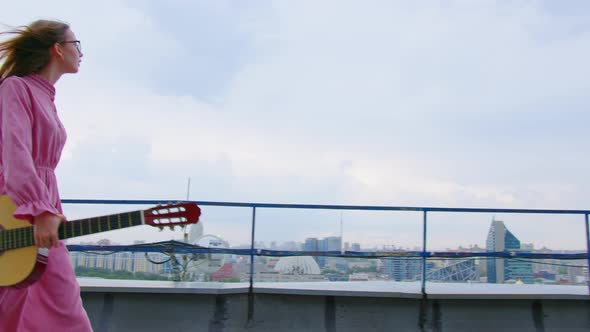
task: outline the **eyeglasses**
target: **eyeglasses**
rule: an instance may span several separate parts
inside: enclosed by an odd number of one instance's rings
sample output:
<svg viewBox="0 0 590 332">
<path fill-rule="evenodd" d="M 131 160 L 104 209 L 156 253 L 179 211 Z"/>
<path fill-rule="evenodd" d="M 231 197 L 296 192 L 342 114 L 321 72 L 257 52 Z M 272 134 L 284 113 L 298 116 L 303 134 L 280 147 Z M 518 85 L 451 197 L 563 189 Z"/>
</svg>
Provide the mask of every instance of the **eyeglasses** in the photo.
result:
<svg viewBox="0 0 590 332">
<path fill-rule="evenodd" d="M 79 54 L 82 54 L 81 43 L 79 40 L 74 40 L 72 41 L 65 41 L 61 42 L 62 44 L 65 43 L 74 43 L 77 50 Z"/>
</svg>

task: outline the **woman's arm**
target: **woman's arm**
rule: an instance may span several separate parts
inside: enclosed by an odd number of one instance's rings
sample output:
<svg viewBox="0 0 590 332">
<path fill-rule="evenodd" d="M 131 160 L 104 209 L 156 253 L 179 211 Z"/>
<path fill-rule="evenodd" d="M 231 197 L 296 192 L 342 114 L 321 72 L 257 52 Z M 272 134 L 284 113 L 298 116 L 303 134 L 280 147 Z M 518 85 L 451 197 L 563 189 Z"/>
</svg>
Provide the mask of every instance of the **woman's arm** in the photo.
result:
<svg viewBox="0 0 590 332">
<path fill-rule="evenodd" d="M 33 146 L 32 142 L 34 121 L 29 91 L 23 82 L 18 78 L 8 78 L 0 86 L 0 102 L 2 142 L 2 165 L 7 194 L 17 206 L 14 216 L 19 219 L 26 219 L 35 224 L 40 223 L 34 227 L 36 244 L 40 247 L 46 247 L 57 246 L 57 230 L 60 211 L 50 203 L 48 187 L 39 177 L 33 159 Z"/>
</svg>

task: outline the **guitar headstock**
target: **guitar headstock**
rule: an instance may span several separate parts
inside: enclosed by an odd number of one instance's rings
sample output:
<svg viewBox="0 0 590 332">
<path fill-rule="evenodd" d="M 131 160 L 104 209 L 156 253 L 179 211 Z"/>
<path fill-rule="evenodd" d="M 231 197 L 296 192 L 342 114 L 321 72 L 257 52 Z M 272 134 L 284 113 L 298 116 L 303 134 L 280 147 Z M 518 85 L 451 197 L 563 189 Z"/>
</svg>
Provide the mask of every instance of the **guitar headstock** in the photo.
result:
<svg viewBox="0 0 590 332">
<path fill-rule="evenodd" d="M 150 209 L 144 210 L 144 216 L 145 224 L 163 229 L 165 227 L 171 227 L 189 224 L 196 224 L 199 220 L 201 212 L 200 208 L 198 207 L 196 203 L 188 202 L 181 202 L 179 203 L 175 203 L 163 205 L 159 205 Z"/>
</svg>

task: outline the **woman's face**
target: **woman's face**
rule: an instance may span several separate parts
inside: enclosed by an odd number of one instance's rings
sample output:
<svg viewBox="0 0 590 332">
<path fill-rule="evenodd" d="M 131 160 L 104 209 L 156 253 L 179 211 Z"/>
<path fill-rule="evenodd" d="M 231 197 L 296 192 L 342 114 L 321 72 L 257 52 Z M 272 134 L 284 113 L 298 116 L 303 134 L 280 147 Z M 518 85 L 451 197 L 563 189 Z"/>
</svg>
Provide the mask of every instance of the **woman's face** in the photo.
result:
<svg viewBox="0 0 590 332">
<path fill-rule="evenodd" d="M 83 56 L 80 46 L 80 42 L 78 42 L 74 33 L 69 29 L 65 33 L 65 42 L 61 43 L 63 52 L 63 69 L 64 73 L 77 73 L 79 68 L 80 63 Z"/>
</svg>

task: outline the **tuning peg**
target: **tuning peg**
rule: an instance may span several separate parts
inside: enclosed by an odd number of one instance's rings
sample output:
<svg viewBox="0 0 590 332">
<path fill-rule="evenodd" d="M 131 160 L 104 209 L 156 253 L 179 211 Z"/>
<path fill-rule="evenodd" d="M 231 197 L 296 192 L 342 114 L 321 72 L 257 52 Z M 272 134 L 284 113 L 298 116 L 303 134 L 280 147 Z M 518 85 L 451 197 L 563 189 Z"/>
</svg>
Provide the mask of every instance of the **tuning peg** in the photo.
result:
<svg viewBox="0 0 590 332">
<path fill-rule="evenodd" d="M 172 226 L 168 226 L 171 231 L 174 231 L 175 230 L 174 226 L 170 225 Z"/>
<path fill-rule="evenodd" d="M 164 228 L 163 226 L 158 226 L 160 232 L 161 232 L 165 229 Z"/>
</svg>

